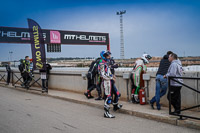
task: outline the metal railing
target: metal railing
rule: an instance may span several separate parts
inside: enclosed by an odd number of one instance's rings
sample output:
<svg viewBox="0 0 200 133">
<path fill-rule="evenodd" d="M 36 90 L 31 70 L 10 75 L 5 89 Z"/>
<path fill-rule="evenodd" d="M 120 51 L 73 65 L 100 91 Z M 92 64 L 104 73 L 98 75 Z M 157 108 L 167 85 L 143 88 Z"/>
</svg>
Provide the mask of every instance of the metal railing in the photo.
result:
<svg viewBox="0 0 200 133">
<path fill-rule="evenodd" d="M 6 82 L 5 76 L 6 76 L 5 72 L 4 74 L 0 74 L 0 81 Z"/>
<path fill-rule="evenodd" d="M 12 70 L 11 75 L 11 80 L 12 86 L 17 87 L 27 88 L 25 89 L 30 90 L 42 91 L 42 86 L 39 82 L 41 79 L 41 77 L 37 78 L 37 79 L 34 77 L 32 77 L 31 81 L 28 87 L 29 88 L 23 87 L 20 85 L 24 83 L 23 78 L 24 77 L 22 77 L 20 72 L 14 72 Z M 5 79 L 5 76 L 7 75 L 3 74 L 0 73 L 0 81 L 4 82 L 8 81 Z M 41 90 L 33 88 L 30 87 L 32 87 L 36 84 L 41 88 Z M 17 74 L 18 73 L 21 75 L 19 77 Z M 5 71 L 0 71 L 1 72 L 4 72 L 5 73 Z M 37 73 L 32 73 L 35 74 Z M 15 81 L 13 80 L 16 79 Z"/>
<path fill-rule="evenodd" d="M 24 87 L 21 86 L 22 83 L 23 85 L 23 77 L 21 75 L 19 76 L 16 75 L 16 73 L 20 73 L 21 74 L 20 72 L 14 72 L 10 73 L 12 74 L 12 86 L 17 87 L 19 87 L 26 88 L 27 90 L 31 90 L 42 91 L 42 85 L 38 82 L 41 80 L 41 77 L 40 77 L 36 79 L 34 78 L 36 77 L 31 77 L 31 81 L 29 85 L 28 84 L 28 88 Z M 31 87 L 35 85 L 36 83 L 41 89 L 41 90 L 32 88 Z M 20 86 L 17 86 L 19 82 L 21 83 Z M 14 82 L 14 76 L 17 80 Z M 33 74 L 35 74 L 34 72 Z"/>
<path fill-rule="evenodd" d="M 200 94 L 200 91 L 197 91 L 199 90 L 192 87 L 190 87 L 190 86 L 180 82 L 181 81 L 176 80 L 179 79 L 183 79 L 198 80 L 196 81 L 200 80 L 200 78 L 190 77 L 169 77 L 168 79 L 169 83 L 168 81 L 169 91 L 169 114 L 172 115 L 179 116 L 182 121 L 183 119 L 183 117 L 188 118 L 199 120 L 200 120 L 200 117 L 196 117 L 187 115 L 180 114 L 182 113 L 181 112 L 188 110 L 194 109 L 200 107 L 200 105 L 198 105 L 182 109 L 178 110 L 177 110 L 173 112 L 172 111 L 171 104 L 172 106 L 171 92 L 172 90 L 171 81 L 173 81 L 180 84 L 188 89 L 193 91 L 197 93 L 198 94 Z M 198 81 L 197 83 L 197 88 L 198 86 Z M 180 113 L 176 113 L 179 112 L 180 112 Z M 181 93 L 180 94 L 181 96 Z"/>
</svg>

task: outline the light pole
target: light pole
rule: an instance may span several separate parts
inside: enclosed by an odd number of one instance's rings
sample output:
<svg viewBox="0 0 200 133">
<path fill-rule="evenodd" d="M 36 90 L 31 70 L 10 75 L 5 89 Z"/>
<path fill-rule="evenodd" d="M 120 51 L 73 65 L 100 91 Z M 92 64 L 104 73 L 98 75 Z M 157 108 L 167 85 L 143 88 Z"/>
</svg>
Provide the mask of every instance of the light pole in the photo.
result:
<svg viewBox="0 0 200 133">
<path fill-rule="evenodd" d="M 120 11 L 115 14 L 120 15 L 120 58 L 123 59 L 125 58 L 124 51 L 124 41 L 123 28 L 123 14 L 127 13 L 126 12 L 126 10 L 122 10 L 124 11 Z"/>
<path fill-rule="evenodd" d="M 12 61 L 12 56 L 13 52 L 11 51 L 9 51 L 10 57 L 10 61 Z"/>
</svg>

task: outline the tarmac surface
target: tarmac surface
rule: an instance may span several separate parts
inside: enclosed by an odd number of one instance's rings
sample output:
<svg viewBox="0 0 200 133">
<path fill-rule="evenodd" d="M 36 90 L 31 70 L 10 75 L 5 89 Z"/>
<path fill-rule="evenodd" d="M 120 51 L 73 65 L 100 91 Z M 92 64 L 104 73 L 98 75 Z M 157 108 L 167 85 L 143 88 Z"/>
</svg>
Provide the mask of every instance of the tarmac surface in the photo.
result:
<svg viewBox="0 0 200 133">
<path fill-rule="evenodd" d="M 112 112 L 116 117 L 115 119 L 108 119 L 103 117 L 103 108 L 96 108 L 89 106 L 68 101 L 57 99 L 50 97 L 28 93 L 14 89 L 4 87 L 0 87 L 0 133 L 92 133 L 98 133 L 102 132 L 107 133 L 131 133 L 135 132 L 142 133 L 180 133 L 199 133 L 199 130 L 192 129 L 173 125 L 155 121 L 124 114 L 120 113 Z M 63 92 L 62 91 L 63 95 L 67 92 Z"/>
</svg>

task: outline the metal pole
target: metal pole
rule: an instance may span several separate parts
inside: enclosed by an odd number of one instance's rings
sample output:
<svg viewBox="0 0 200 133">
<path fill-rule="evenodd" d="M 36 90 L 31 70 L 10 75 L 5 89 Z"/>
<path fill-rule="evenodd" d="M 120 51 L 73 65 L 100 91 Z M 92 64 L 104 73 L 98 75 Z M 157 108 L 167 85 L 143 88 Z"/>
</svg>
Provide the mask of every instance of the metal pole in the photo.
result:
<svg viewBox="0 0 200 133">
<path fill-rule="evenodd" d="M 129 91 L 128 87 L 129 79 L 126 79 L 127 87 L 127 101 L 129 101 Z"/>
<path fill-rule="evenodd" d="M 171 87 L 170 83 L 171 81 L 171 77 L 168 78 L 168 84 L 169 90 L 168 94 L 169 92 L 169 100 L 168 98 L 169 102 L 169 114 L 173 114 L 171 112 Z"/>
<path fill-rule="evenodd" d="M 120 18 L 120 58 L 122 59 L 126 58 L 124 56 L 124 42 L 123 29 L 123 17 L 121 13 Z"/>
<path fill-rule="evenodd" d="M 14 73 L 12 70 L 11 74 L 12 72 L 12 86 L 14 86 L 14 75 L 13 77 Z"/>
<path fill-rule="evenodd" d="M 10 51 L 9 50 L 10 58 L 10 62 L 12 62 L 12 53 L 14 52 Z"/>
<path fill-rule="evenodd" d="M 124 41 L 123 28 L 123 14 L 127 13 L 126 12 L 126 10 L 118 12 L 117 11 L 117 15 L 120 15 L 120 58 L 123 59 L 125 58 L 124 51 Z"/>
<path fill-rule="evenodd" d="M 147 103 L 151 103 L 149 101 L 149 81 L 147 81 Z"/>
</svg>

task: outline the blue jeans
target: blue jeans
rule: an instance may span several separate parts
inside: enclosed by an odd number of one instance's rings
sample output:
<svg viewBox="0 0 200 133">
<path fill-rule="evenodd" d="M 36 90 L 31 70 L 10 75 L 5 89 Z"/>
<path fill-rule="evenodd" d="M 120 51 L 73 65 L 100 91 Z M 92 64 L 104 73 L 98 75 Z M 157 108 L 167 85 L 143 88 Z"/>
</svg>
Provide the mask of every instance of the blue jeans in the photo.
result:
<svg viewBox="0 0 200 133">
<path fill-rule="evenodd" d="M 159 73 L 156 77 L 156 90 L 155 95 L 151 100 L 150 102 L 152 105 L 155 101 L 156 103 L 157 109 L 160 109 L 160 98 L 165 95 L 167 90 L 168 86 L 167 78 L 163 78 L 163 75 L 159 75 Z"/>
</svg>

